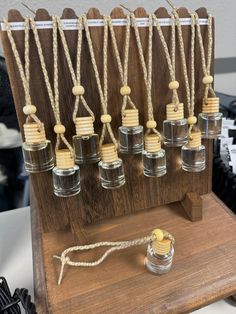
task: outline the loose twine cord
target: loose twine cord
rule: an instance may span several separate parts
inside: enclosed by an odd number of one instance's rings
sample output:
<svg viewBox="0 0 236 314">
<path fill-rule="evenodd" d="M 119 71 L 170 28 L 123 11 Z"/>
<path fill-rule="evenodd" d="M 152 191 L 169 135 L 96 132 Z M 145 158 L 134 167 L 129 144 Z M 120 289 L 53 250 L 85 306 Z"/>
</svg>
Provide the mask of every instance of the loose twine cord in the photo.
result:
<svg viewBox="0 0 236 314">
<path fill-rule="evenodd" d="M 200 27 L 199 18 L 198 14 L 196 12 L 194 15 L 195 17 L 197 33 L 198 38 L 199 42 L 201 56 L 202 62 L 202 66 L 203 72 L 205 76 L 209 76 L 210 74 L 212 57 L 213 47 L 213 37 L 212 22 L 213 18 L 211 14 L 208 17 L 208 43 L 207 60 L 206 60 L 204 47 L 203 42 L 203 40 Z M 204 99 L 206 100 L 208 97 L 209 92 L 213 97 L 217 97 L 212 86 L 212 83 L 205 85 Z"/>
<path fill-rule="evenodd" d="M 146 65 L 141 40 L 137 24 L 135 16 L 132 12 L 131 16 L 133 27 L 134 25 L 135 36 L 137 44 L 140 60 L 143 71 L 145 84 L 146 85 L 147 93 L 148 118 L 148 120 L 153 120 L 154 122 L 153 106 L 152 101 L 152 48 L 153 26 L 153 22 L 152 15 L 149 15 L 148 20 L 149 18 L 149 24 L 148 45 L 148 56 L 147 67 Z M 156 134 L 157 134 L 160 140 L 162 139 L 162 136 L 155 127 L 147 130 L 146 135 L 148 135 L 151 131 Z"/>
<path fill-rule="evenodd" d="M 108 43 L 108 17 L 104 17 L 104 24 L 103 47 L 103 90 L 101 83 L 94 53 L 93 43 L 92 42 L 87 19 L 85 13 L 82 17 L 84 25 L 85 31 L 86 36 L 90 53 L 92 63 L 99 92 L 102 111 L 103 111 L 103 115 L 107 115 L 108 113 L 108 94 L 107 75 L 108 77 L 107 68 L 107 63 L 108 55 L 107 57 Z M 118 148 L 118 144 L 113 133 L 110 122 L 105 122 L 107 123 L 103 123 L 102 134 L 101 132 L 100 142 L 100 146 L 103 144 L 105 137 L 107 131 L 112 141 L 116 148 L 117 149 Z"/>
<path fill-rule="evenodd" d="M 6 27 L 7 33 L 15 59 L 20 75 L 24 91 L 25 97 L 25 105 L 28 106 L 32 105 L 31 97 L 30 92 L 30 69 L 29 48 L 29 19 L 30 18 L 26 17 L 24 22 L 25 26 L 24 31 L 24 45 L 25 51 L 24 55 L 25 61 L 25 70 L 24 68 L 19 55 L 13 35 L 11 29 L 10 23 L 5 19 L 4 18 L 4 23 Z M 26 123 L 30 123 L 31 121 L 32 120 L 38 124 L 38 130 L 40 131 L 42 128 L 42 123 L 38 117 L 33 113 L 32 113 L 28 115 L 26 119 Z"/>
<path fill-rule="evenodd" d="M 53 92 L 45 62 L 45 61 L 39 36 L 35 21 L 30 17 L 30 22 L 34 35 L 35 41 L 37 48 L 41 66 L 44 77 L 45 82 L 49 97 L 52 109 L 54 113 L 55 119 L 57 125 L 61 125 L 60 111 L 59 100 L 58 74 L 58 52 L 57 29 L 57 21 L 55 16 L 52 17 L 53 23 L 53 50 L 54 72 L 54 96 Z M 69 143 L 65 137 L 64 134 L 60 133 L 61 134 L 57 134 L 56 150 L 59 150 L 61 140 L 65 145 L 71 152 L 71 156 L 74 156 L 73 148 Z"/>
<path fill-rule="evenodd" d="M 154 13 L 153 15 L 153 19 L 155 22 L 158 33 L 163 47 L 169 70 L 171 81 L 176 81 L 175 68 L 176 51 L 175 32 L 175 19 L 173 15 L 171 15 L 171 52 L 169 52 L 168 46 L 164 37 L 162 29 L 158 20 L 158 19 Z M 179 101 L 177 89 L 173 89 L 172 102 L 173 103 L 175 104 L 175 108 L 178 110 Z"/>
<path fill-rule="evenodd" d="M 113 242 L 100 242 L 93 244 L 81 246 L 75 246 L 67 249 L 62 252 L 61 256 L 52 256 L 55 258 L 60 260 L 61 262 L 61 268 L 58 281 L 58 285 L 60 285 L 62 281 L 63 276 L 64 268 L 66 264 L 70 266 L 81 267 L 94 267 L 100 265 L 112 252 L 122 250 L 130 247 L 143 245 L 155 239 L 153 235 L 129 241 Z M 104 247 L 106 246 L 111 246 L 111 248 L 106 251 L 98 260 L 91 262 L 75 262 L 71 261 L 69 257 L 66 255 L 74 251 L 78 251 L 91 250 L 100 247 Z"/>
<path fill-rule="evenodd" d="M 112 42 L 114 51 L 118 66 L 118 69 L 120 74 L 120 78 L 123 85 L 123 86 L 127 86 L 128 84 L 128 64 L 129 58 L 130 38 L 130 28 L 131 24 L 130 21 L 130 17 L 128 14 L 126 17 L 127 22 L 126 27 L 125 43 L 124 50 L 124 63 L 123 67 L 122 64 L 120 54 L 118 48 L 117 42 L 114 30 L 111 17 L 109 15 L 108 20 L 108 21 Z M 129 95 L 124 95 L 123 98 L 122 110 L 121 111 L 122 115 L 124 115 L 124 111 L 127 107 L 128 103 L 131 107 L 131 108 L 136 109 L 136 107 L 131 98 Z"/>
<path fill-rule="evenodd" d="M 76 69 L 76 73 L 74 70 L 69 50 L 65 35 L 63 30 L 62 27 L 61 19 L 57 16 L 56 18 L 59 31 L 60 34 L 63 47 L 67 61 L 69 69 L 74 86 L 80 86 L 81 84 L 81 72 L 80 74 L 81 66 L 81 58 L 82 44 L 83 32 L 82 34 L 83 24 L 82 17 L 78 17 L 78 29 L 77 50 Z M 76 119 L 79 107 L 80 99 L 82 104 L 91 117 L 92 117 L 93 121 L 95 121 L 95 117 L 93 112 L 88 105 L 83 95 L 79 95 L 75 97 L 75 102 L 73 114 L 73 119 L 74 123 L 76 123 Z"/>
<path fill-rule="evenodd" d="M 190 86 L 187 69 L 186 58 L 185 54 L 183 36 L 182 29 L 179 16 L 176 10 L 176 8 L 173 12 L 175 18 L 178 31 L 178 35 L 180 47 L 181 62 L 183 70 L 183 72 L 185 83 L 187 99 L 187 105 L 189 117 L 190 117 L 194 116 L 195 98 L 195 70 L 194 66 L 195 61 L 194 58 L 195 36 L 195 19 L 193 14 L 191 14 L 191 86 Z M 189 128 L 189 135 L 191 139 L 191 134 L 193 126 L 192 123 Z"/>
</svg>

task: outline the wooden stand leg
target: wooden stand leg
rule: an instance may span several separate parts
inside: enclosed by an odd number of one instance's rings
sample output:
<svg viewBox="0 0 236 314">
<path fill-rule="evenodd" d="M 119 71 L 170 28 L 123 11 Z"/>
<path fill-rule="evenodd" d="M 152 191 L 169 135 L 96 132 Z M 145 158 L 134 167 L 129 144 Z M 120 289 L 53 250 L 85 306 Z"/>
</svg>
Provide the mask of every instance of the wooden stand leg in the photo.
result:
<svg viewBox="0 0 236 314">
<path fill-rule="evenodd" d="M 84 245 L 89 243 L 89 240 L 85 230 L 84 231 L 83 223 L 80 221 L 78 221 L 74 223 L 71 223 L 71 228 L 74 235 L 75 241 L 76 244 L 80 245 Z"/>
<path fill-rule="evenodd" d="M 185 196 L 184 200 L 181 203 L 184 209 L 191 221 L 198 221 L 202 219 L 202 200 L 198 193 L 194 192 L 188 192 Z"/>
</svg>

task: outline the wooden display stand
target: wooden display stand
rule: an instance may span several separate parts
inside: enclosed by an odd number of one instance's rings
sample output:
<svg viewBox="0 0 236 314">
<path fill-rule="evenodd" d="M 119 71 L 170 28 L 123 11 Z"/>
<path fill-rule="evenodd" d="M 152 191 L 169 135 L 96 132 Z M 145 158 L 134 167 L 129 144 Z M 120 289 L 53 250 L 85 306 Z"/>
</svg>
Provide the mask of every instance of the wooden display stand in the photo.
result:
<svg viewBox="0 0 236 314">
<path fill-rule="evenodd" d="M 193 222 L 202 218 L 202 208 L 200 196 L 211 192 L 212 141 L 203 141 L 206 148 L 206 170 L 200 173 L 188 173 L 181 170 L 179 148 L 166 148 L 167 156 L 167 174 L 159 179 L 143 177 L 140 155 L 122 157 L 125 166 L 126 182 L 125 186 L 116 190 L 108 190 L 102 189 L 97 177 L 97 165 L 86 165 L 81 167 L 81 193 L 77 196 L 69 198 L 59 198 L 53 195 L 51 172 L 31 175 L 32 191 L 31 199 L 36 301 L 39 313 L 105 313 L 127 312 L 184 313 L 208 303 L 218 298 L 231 294 L 234 286 L 236 292 L 235 275 L 230 279 L 232 284 L 222 290 L 217 280 L 215 287 L 210 287 L 214 275 L 218 278 L 224 274 L 233 275 L 232 267 L 227 268 L 222 260 L 231 254 L 236 257 L 236 224 L 212 195 L 203 196 L 204 220 L 193 224 L 187 220 L 182 209 L 184 208 Z M 163 228 L 173 233 L 177 240 L 176 249 L 176 259 L 172 273 L 160 278 L 148 274 L 142 263 L 146 248 L 134 248 L 115 255 L 97 269 L 66 269 L 62 285 L 58 287 L 56 283 L 60 265 L 51 255 L 60 254 L 62 250 L 77 243 L 94 242 L 102 240 L 128 240 L 148 234 L 155 227 Z M 160 129 L 165 118 L 165 105 L 170 102 L 171 96 L 168 86 L 170 79 L 164 54 L 159 37 L 155 28 L 153 43 L 153 93 L 154 115 Z M 34 40 L 30 32 L 30 52 L 31 96 L 38 109 L 38 115 L 45 125 L 47 138 L 55 142 L 55 135 L 53 129 L 54 122 Z M 59 85 L 62 123 L 66 126 L 68 140 L 76 133 L 72 120 L 73 102 L 72 83 L 59 37 Z M 147 117 L 145 86 L 133 30 L 131 30 L 129 69 L 129 84 L 132 90 L 132 97 L 140 112 L 140 124 L 144 125 Z M 86 89 L 85 98 L 96 115 L 95 129 L 97 133 L 101 131 L 100 114 L 100 102 L 86 41 L 84 36 L 82 52 L 82 84 Z M 109 49 L 109 106 L 108 111 L 113 115 L 112 126 L 115 133 L 121 124 L 120 114 L 122 99 L 119 93 L 120 86 L 118 69 L 110 40 Z M 2 40 L 19 122 L 21 128 L 25 120 L 22 110 L 24 103 L 24 95 L 22 85 L 6 32 L 1 31 Z M 42 29 L 39 34 L 50 79 L 53 82 L 52 43 L 52 29 Z M 201 109 L 203 93 L 202 70 L 198 42 L 195 49 L 196 87 L 196 117 Z M 91 27 L 91 35 L 94 46 L 99 72 L 102 73 L 102 27 Z M 77 31 L 64 31 L 75 67 Z M 185 88 L 180 62 L 176 62 L 176 76 L 180 84 L 179 94 L 180 100 L 186 104 Z M 24 54 L 24 31 L 15 31 L 14 36 L 22 61 Z M 190 44 L 190 26 L 183 26 L 183 34 L 186 50 L 187 65 L 189 66 Z M 125 27 L 115 27 L 119 49 L 123 59 L 123 48 L 125 31 Z M 139 29 L 146 57 L 147 51 L 147 40 L 148 28 L 144 27 Z M 52 20 L 47 11 L 41 9 L 36 12 L 36 20 L 44 21 Z M 17 10 L 10 10 L 9 21 L 23 21 L 23 18 Z M 88 19 L 99 19 L 103 17 L 96 8 L 88 11 Z M 73 10 L 65 9 L 61 18 L 72 19 L 77 17 Z M 112 18 L 125 18 L 125 13 L 117 7 L 111 14 Z M 158 18 L 169 17 L 167 10 L 162 7 L 155 12 Z M 207 50 L 207 26 L 202 26 L 203 41 Z M 145 10 L 140 8 L 134 12 L 136 17 L 147 17 Z M 163 27 L 163 31 L 168 43 L 170 38 L 170 27 Z M 183 8 L 178 10 L 180 17 L 189 17 L 188 11 Z M 199 18 L 207 18 L 206 9 L 198 9 Z M 198 296 L 190 293 L 193 287 L 198 290 Z M 176 59 L 180 60 L 178 43 Z M 199 284 L 204 275 L 204 286 Z M 214 255 L 219 263 L 215 266 Z M 213 243 L 219 244 L 221 251 Z M 231 260 L 235 265 L 236 258 Z M 183 201 L 183 207 L 178 203 Z M 226 241 L 233 240 L 230 244 Z"/>
</svg>

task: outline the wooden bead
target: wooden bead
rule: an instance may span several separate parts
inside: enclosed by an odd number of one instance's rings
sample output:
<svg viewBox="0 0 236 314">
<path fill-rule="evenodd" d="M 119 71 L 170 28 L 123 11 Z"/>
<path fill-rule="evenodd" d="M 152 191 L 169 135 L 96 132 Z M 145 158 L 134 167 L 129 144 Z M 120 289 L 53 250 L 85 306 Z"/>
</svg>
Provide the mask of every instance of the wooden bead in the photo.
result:
<svg viewBox="0 0 236 314">
<path fill-rule="evenodd" d="M 147 121 L 146 126 L 148 129 L 156 128 L 157 124 L 156 121 L 152 120 L 148 120 L 150 121 Z"/>
<path fill-rule="evenodd" d="M 84 87 L 81 85 L 76 85 L 78 86 L 74 86 L 72 89 L 72 93 L 76 96 L 79 96 L 84 94 L 85 92 Z"/>
<path fill-rule="evenodd" d="M 161 241 L 164 239 L 164 234 L 162 230 L 160 229 L 157 229 L 153 230 L 152 234 L 154 235 L 156 240 Z"/>
<path fill-rule="evenodd" d="M 112 115 L 106 114 L 102 115 L 101 116 L 101 122 L 104 123 L 110 123 L 112 119 L 111 116 Z"/>
<path fill-rule="evenodd" d="M 54 126 L 54 132 L 57 134 L 64 134 L 66 130 L 64 125 L 60 124 L 58 124 Z"/>
<path fill-rule="evenodd" d="M 23 111 L 25 115 L 35 114 L 37 110 L 37 108 L 33 105 L 27 105 L 23 107 Z"/>
<path fill-rule="evenodd" d="M 179 87 L 179 82 L 177 81 L 171 81 L 169 84 L 169 89 L 174 90 L 174 89 L 178 89 Z"/>
<path fill-rule="evenodd" d="M 202 79 L 203 84 L 209 84 L 213 83 L 213 77 L 209 75 L 210 76 L 207 76 L 203 77 L 203 81 Z"/>
<path fill-rule="evenodd" d="M 131 93 L 131 88 L 128 86 L 122 86 L 120 89 L 120 94 L 123 96 L 130 95 Z"/>
<path fill-rule="evenodd" d="M 193 125 L 197 123 L 197 117 L 193 116 L 189 116 L 191 117 L 188 117 L 187 121 L 189 125 Z"/>
</svg>

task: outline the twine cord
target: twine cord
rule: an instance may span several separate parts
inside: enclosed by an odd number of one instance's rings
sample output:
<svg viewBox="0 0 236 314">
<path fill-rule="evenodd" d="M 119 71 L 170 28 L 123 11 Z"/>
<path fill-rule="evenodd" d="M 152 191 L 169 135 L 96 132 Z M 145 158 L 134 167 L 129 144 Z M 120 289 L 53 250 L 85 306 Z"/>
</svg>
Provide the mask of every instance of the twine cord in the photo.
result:
<svg viewBox="0 0 236 314">
<path fill-rule="evenodd" d="M 61 20 L 58 16 L 56 17 L 57 21 L 58 28 L 60 35 L 62 44 L 66 58 L 68 66 L 74 86 L 80 86 L 81 84 L 81 58 L 82 44 L 83 32 L 82 34 L 83 24 L 82 17 L 78 17 L 78 29 L 77 48 L 76 69 L 76 71 L 74 70 L 70 54 L 69 49 L 65 35 L 62 26 Z M 80 100 L 85 109 L 89 114 L 92 118 L 94 122 L 95 121 L 95 117 L 93 112 L 89 106 L 88 105 L 83 95 L 79 95 L 75 97 L 75 101 L 73 115 L 73 119 L 74 123 L 76 123 L 76 119 L 78 112 Z"/>
<path fill-rule="evenodd" d="M 56 124 L 61 125 L 60 109 L 59 98 L 58 73 L 58 51 L 57 28 L 57 21 L 55 16 L 52 17 L 53 23 L 53 60 L 54 82 L 54 95 L 53 90 L 50 82 L 48 72 L 46 66 L 45 61 L 39 36 L 34 19 L 30 18 L 30 22 L 34 35 L 35 41 L 37 48 L 40 62 L 43 74 L 51 105 L 55 118 Z M 63 134 L 57 134 L 56 150 L 59 150 L 61 140 L 70 151 L 72 157 L 74 154 L 73 149 Z"/>
<path fill-rule="evenodd" d="M 176 47 L 175 40 L 175 20 L 173 14 L 171 17 L 171 52 L 169 52 L 168 46 L 165 39 L 162 29 L 158 20 L 158 19 L 155 14 L 153 14 L 153 18 L 155 22 L 157 31 L 159 35 L 164 51 L 170 75 L 171 81 L 176 81 L 175 70 Z M 173 89 L 172 101 L 175 105 L 177 110 L 178 110 L 179 101 L 177 89 Z"/>
<path fill-rule="evenodd" d="M 24 91 L 25 99 L 25 105 L 27 106 L 32 105 L 31 97 L 30 92 L 30 69 L 29 48 L 29 19 L 30 18 L 26 17 L 24 22 L 25 26 L 24 31 L 24 49 L 25 67 L 23 67 L 23 65 L 19 55 L 13 35 L 11 29 L 10 23 L 5 19 L 4 18 L 4 22 L 6 29 L 8 38 L 11 45 L 12 50 L 18 69 L 22 83 Z M 26 119 L 26 123 L 30 123 L 31 121 L 32 120 L 38 124 L 38 130 L 41 131 L 42 129 L 42 123 L 38 117 L 34 114 L 29 114 Z"/>
<path fill-rule="evenodd" d="M 129 58 L 130 38 L 130 25 L 131 25 L 130 21 L 130 17 L 128 14 L 126 18 L 127 19 L 126 28 L 125 38 L 124 55 L 124 63 L 123 67 L 122 64 L 120 54 L 118 48 L 117 42 L 114 30 L 111 17 L 109 15 L 108 20 L 108 22 L 113 48 L 117 63 L 120 76 L 120 79 L 124 87 L 128 85 L 128 64 Z M 127 107 L 128 103 L 129 104 L 131 108 L 136 109 L 136 107 L 131 98 L 129 95 L 124 95 L 123 98 L 122 110 L 121 111 L 122 115 L 124 115 L 124 111 Z"/>
<path fill-rule="evenodd" d="M 149 29 L 148 36 L 148 56 L 147 67 L 145 60 L 142 45 L 140 36 L 137 23 L 135 17 L 136 16 L 132 13 L 131 12 L 131 16 L 134 28 L 135 36 L 138 49 L 138 51 L 143 72 L 144 76 L 144 81 L 146 86 L 147 92 L 147 96 L 148 116 L 148 120 L 154 120 L 153 108 L 152 99 L 152 48 L 153 28 L 153 20 L 152 15 L 149 15 L 148 20 L 149 20 L 149 24 L 148 29 Z M 152 128 L 147 130 L 146 135 L 148 135 L 151 131 L 156 134 L 158 135 L 160 141 L 163 138 L 156 128 Z"/>
<path fill-rule="evenodd" d="M 155 239 L 153 235 L 152 236 L 148 236 L 141 238 L 129 241 L 113 242 L 100 242 L 93 244 L 81 246 L 75 246 L 64 250 L 60 256 L 52 256 L 55 258 L 60 260 L 61 264 L 61 268 L 58 281 L 58 285 L 60 285 L 62 281 L 65 264 L 66 265 L 78 267 L 94 267 L 100 265 L 112 252 L 122 250 L 130 247 L 143 245 L 146 244 Z M 98 260 L 91 262 L 75 262 L 71 261 L 69 257 L 66 255 L 68 254 L 75 251 L 79 251 L 90 250 L 100 247 L 107 247 L 105 246 L 109 246 L 112 247 L 108 249 Z"/>
<path fill-rule="evenodd" d="M 104 20 L 104 24 L 103 47 L 103 90 L 102 87 L 101 82 L 96 62 L 93 45 L 89 29 L 87 18 L 85 14 L 82 17 L 84 25 L 85 31 L 86 36 L 90 53 L 92 63 L 95 75 L 97 85 L 99 93 L 101 105 L 101 108 L 104 116 L 108 114 L 108 94 L 107 75 L 108 77 L 107 68 L 107 63 L 108 55 L 107 57 L 108 43 L 108 17 L 103 16 Z M 101 131 L 100 142 L 100 147 L 103 143 L 105 138 L 106 132 L 108 133 L 112 141 L 116 148 L 117 150 L 118 145 L 111 127 L 111 125 L 108 121 L 108 123 L 103 123 L 102 132 Z"/>
<path fill-rule="evenodd" d="M 200 48 L 201 59 L 202 61 L 202 66 L 203 72 L 205 76 L 209 76 L 210 74 L 212 57 L 213 49 L 213 32 L 212 23 L 213 19 L 212 15 L 208 15 L 208 46 L 207 55 L 207 59 L 206 61 L 205 53 L 201 31 L 199 20 L 199 17 L 197 13 L 195 13 L 195 17 L 197 34 Z M 206 84 L 205 87 L 204 97 L 205 101 L 208 97 L 209 92 L 213 97 L 216 97 L 216 95 L 213 88 L 212 83 L 210 84 Z"/>
</svg>

